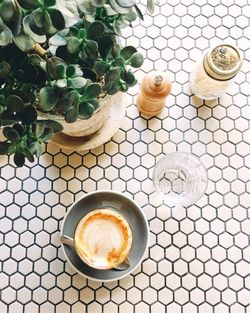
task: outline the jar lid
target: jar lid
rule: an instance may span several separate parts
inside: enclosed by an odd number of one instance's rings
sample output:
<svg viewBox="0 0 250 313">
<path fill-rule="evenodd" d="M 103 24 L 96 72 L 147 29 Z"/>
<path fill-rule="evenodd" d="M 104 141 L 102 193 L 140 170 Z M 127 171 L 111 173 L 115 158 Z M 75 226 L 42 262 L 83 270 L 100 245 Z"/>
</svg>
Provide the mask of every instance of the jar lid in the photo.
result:
<svg viewBox="0 0 250 313">
<path fill-rule="evenodd" d="M 239 71 L 242 65 L 242 57 L 240 52 L 238 48 L 234 46 L 227 44 L 222 44 L 215 47 L 206 53 L 204 60 L 204 67 L 208 75 L 215 79 L 220 80 L 228 80 L 234 77 Z"/>
</svg>

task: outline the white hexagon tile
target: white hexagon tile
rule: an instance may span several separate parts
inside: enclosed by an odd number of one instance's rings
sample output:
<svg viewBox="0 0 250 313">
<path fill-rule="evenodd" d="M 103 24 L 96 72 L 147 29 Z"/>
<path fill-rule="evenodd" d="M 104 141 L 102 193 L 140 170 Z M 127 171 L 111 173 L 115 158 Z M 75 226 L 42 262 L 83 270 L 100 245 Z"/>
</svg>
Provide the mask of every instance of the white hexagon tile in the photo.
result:
<svg viewBox="0 0 250 313">
<path fill-rule="evenodd" d="M 124 32 L 124 40 L 129 44 L 134 44 L 145 57 L 145 63 L 136 73 L 138 80 L 153 70 L 166 71 L 173 84 L 172 92 L 167 99 L 167 106 L 159 116 L 150 118 L 140 115 L 135 105 L 135 99 L 139 89 L 139 84 L 131 89 L 128 98 L 127 114 L 120 129 L 107 144 L 89 151 L 78 153 L 65 151 L 48 144 L 44 153 L 36 163 L 17 168 L 5 157 L 0 156 L 0 313 L 133 313 L 250 313 L 250 108 L 249 104 L 250 76 L 250 33 L 249 20 L 250 4 L 248 0 L 161 0 L 152 16 L 146 14 L 145 0 L 140 0 L 145 20 L 134 23 L 133 28 Z M 66 262 L 59 243 L 59 231 L 64 214 L 71 203 L 86 193 L 98 189 L 111 189 L 120 191 L 132 198 L 141 206 L 148 219 L 151 231 L 149 249 L 145 259 L 135 272 L 120 281 L 109 283 L 99 283 L 84 279 L 74 272 Z M 206 193 L 198 202 L 188 208 L 170 209 L 155 195 L 151 178 L 154 165 L 163 155 L 176 150 L 190 152 L 198 156 L 207 168 L 209 181 Z M 189 74 L 195 62 L 207 48 L 224 40 L 237 45 L 244 54 L 244 63 L 231 91 L 218 100 L 205 102 L 194 97 L 189 87 Z"/>
</svg>

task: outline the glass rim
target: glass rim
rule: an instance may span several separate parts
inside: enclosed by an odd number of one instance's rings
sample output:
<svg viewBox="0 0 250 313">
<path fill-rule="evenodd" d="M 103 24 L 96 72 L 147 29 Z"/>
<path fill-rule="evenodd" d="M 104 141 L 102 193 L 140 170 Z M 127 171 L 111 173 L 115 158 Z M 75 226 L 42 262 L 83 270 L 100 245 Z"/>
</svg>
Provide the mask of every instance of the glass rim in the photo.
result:
<svg viewBox="0 0 250 313">
<path fill-rule="evenodd" d="M 170 202 L 172 203 L 167 206 L 173 207 L 177 205 L 188 207 L 191 205 L 195 204 L 196 202 L 200 200 L 205 193 L 207 189 L 208 183 L 208 174 L 207 169 L 203 163 L 198 156 L 192 153 L 187 152 L 183 151 L 174 151 L 176 152 L 171 152 L 166 154 L 163 156 L 156 162 L 153 170 L 152 179 L 155 190 L 156 193 L 161 195 L 164 202 L 167 197 L 163 194 L 156 188 L 156 183 L 160 180 L 155 179 L 155 175 L 156 171 L 158 165 L 164 162 L 167 158 L 172 157 L 176 155 L 181 155 L 190 157 L 195 160 L 198 161 L 199 166 L 201 166 L 202 170 L 205 175 L 205 182 L 204 180 L 205 185 L 202 192 L 195 198 L 191 202 L 186 200 L 186 204 L 184 199 L 184 201 L 178 200 L 180 201 L 173 201 L 173 197 L 169 197 Z"/>
</svg>

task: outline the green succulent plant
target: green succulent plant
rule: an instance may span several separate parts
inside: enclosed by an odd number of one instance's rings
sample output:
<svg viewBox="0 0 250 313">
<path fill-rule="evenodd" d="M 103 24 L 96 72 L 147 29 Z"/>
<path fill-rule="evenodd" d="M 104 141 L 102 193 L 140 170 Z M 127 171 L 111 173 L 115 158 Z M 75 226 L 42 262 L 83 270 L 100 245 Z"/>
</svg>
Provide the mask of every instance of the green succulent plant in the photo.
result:
<svg viewBox="0 0 250 313">
<path fill-rule="evenodd" d="M 39 156 L 42 151 L 42 144 L 47 141 L 56 133 L 62 131 L 62 126 L 57 121 L 40 119 L 38 115 L 38 111 L 54 113 L 63 115 L 67 123 L 73 123 L 77 118 L 88 119 L 99 106 L 99 99 L 107 94 L 112 95 L 120 91 L 125 92 L 132 86 L 136 85 L 136 79 L 130 68 L 139 68 L 143 62 L 143 56 L 132 46 L 122 47 L 117 43 L 116 36 L 120 34 L 122 29 L 128 26 L 138 17 L 143 20 L 143 16 L 135 0 L 73 0 L 69 1 L 59 0 L 0 0 L 0 124 L 5 140 L 0 141 L 0 154 L 13 154 L 16 166 L 23 166 L 26 159 L 32 163 L 35 156 Z M 153 0 L 147 0 L 148 10 L 153 11 Z"/>
</svg>

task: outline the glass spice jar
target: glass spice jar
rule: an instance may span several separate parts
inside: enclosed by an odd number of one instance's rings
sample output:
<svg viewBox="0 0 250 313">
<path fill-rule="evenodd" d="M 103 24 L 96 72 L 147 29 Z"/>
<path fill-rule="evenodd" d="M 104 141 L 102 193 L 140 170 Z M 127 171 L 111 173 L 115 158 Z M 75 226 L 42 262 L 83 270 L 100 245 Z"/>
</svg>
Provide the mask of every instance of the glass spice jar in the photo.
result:
<svg viewBox="0 0 250 313">
<path fill-rule="evenodd" d="M 206 53 L 196 64 L 194 70 L 190 75 L 190 79 L 189 80 L 191 89 L 196 96 L 202 99 L 209 100 L 215 99 L 219 97 L 225 93 L 230 90 L 235 77 L 239 71 L 241 67 L 243 62 L 240 51 L 237 47 L 227 44 L 222 44 L 213 48 Z"/>
</svg>

